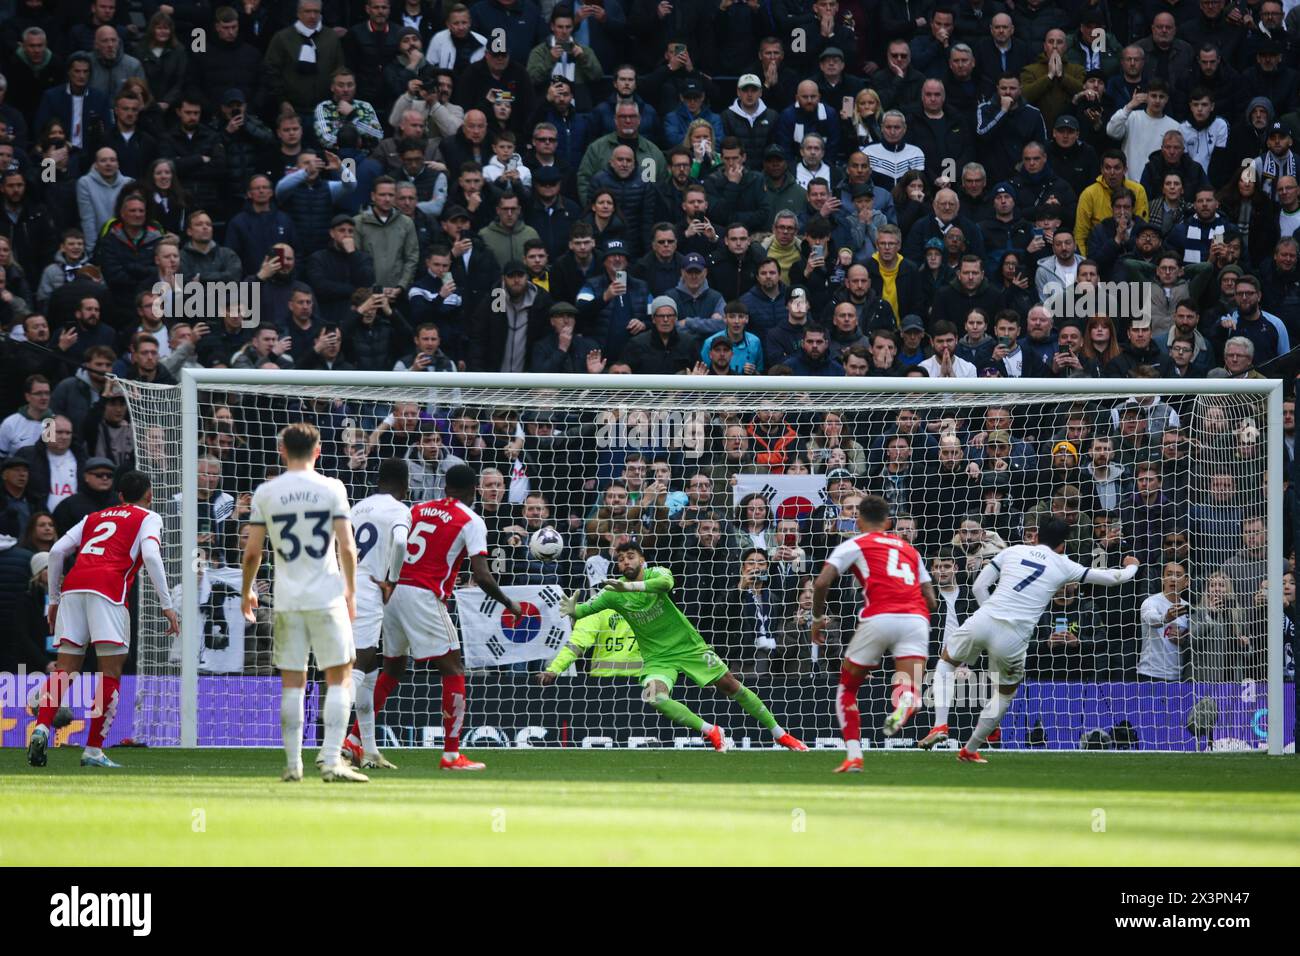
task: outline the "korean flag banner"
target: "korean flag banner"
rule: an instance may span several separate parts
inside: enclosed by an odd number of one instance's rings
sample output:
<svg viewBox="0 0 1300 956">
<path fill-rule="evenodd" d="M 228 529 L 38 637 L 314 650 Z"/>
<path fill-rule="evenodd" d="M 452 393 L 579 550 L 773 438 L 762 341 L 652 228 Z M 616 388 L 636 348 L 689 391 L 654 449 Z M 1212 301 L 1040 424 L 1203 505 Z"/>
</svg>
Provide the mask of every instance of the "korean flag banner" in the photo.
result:
<svg viewBox="0 0 1300 956">
<path fill-rule="evenodd" d="M 752 493 L 758 492 L 767 500 L 770 512 L 776 520 L 791 518 L 805 522 L 815 509 L 828 502 L 825 475 L 740 474 L 736 476 L 736 482 L 733 488 L 733 504 L 738 506 L 743 499 Z"/>
<path fill-rule="evenodd" d="M 567 638 L 571 629 L 570 620 L 559 610 L 563 592 L 557 585 L 508 587 L 503 590 L 521 605 L 522 612 L 518 617 L 478 588 L 456 589 L 456 595 L 465 663 L 468 668 L 489 667 L 536 660 L 550 661 Z"/>
</svg>

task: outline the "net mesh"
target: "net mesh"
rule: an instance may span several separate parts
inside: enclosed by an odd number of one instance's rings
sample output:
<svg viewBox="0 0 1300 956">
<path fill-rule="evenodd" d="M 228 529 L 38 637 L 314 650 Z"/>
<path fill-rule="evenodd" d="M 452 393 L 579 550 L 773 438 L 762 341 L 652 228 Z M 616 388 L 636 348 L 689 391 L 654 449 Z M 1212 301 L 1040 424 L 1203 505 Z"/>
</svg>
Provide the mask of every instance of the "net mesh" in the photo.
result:
<svg viewBox="0 0 1300 956">
<path fill-rule="evenodd" d="M 1058 593 L 1030 638 L 1026 685 L 1003 724 L 1006 747 L 1192 749 L 1260 742 L 1251 722 L 1266 674 L 1266 405 L 1261 397 L 1227 394 L 1133 398 L 1098 394 L 789 392 L 660 390 L 301 385 L 275 382 L 199 388 L 199 449 L 182 449 L 180 389 L 125 382 L 142 468 L 154 481 L 169 576 L 177 582 L 186 560 L 200 568 L 199 744 L 279 745 L 272 664 L 270 562 L 258 624 L 246 628 L 238 614 L 240 530 L 253 489 L 278 471 L 275 436 L 290 421 L 311 420 L 323 433 L 320 470 L 343 481 L 354 503 L 372 493 L 379 461 L 396 455 L 411 464 L 411 502 L 442 496 L 442 473 L 462 459 L 481 473 L 477 509 L 489 527 L 490 565 L 499 582 L 527 608 L 517 621 L 477 591 L 460 589 L 453 610 L 470 674 L 465 745 L 690 746 L 698 742 L 642 705 L 625 640 L 606 628 L 584 645 L 556 609 L 560 591 L 591 592 L 611 571 L 612 546 L 631 537 L 676 575 L 675 602 L 737 674 L 758 692 L 785 728 L 822 747 L 839 745 L 831 693 L 862 601 L 856 583 L 843 578 L 830 598 L 833 627 L 825 648 L 809 642 L 810 581 L 833 546 L 853 534 L 853 506 L 862 493 L 880 493 L 892 503 L 896 532 L 914 540 L 944 596 L 932 630 L 931 665 L 947 632 L 975 608 L 969 584 L 998 550 L 1032 537 L 1039 515 L 1053 512 L 1072 524 L 1067 554 L 1090 567 L 1118 567 L 1129 554 L 1143 562 L 1137 580 L 1124 587 L 1068 586 Z M 156 604 L 142 588 L 136 735 L 156 746 L 180 740 L 180 641 L 162 638 Z M 381 746 L 435 746 L 442 735 L 437 673 L 416 663 L 378 717 Z M 683 677 L 673 694 L 728 731 L 741 746 L 767 746 L 766 735 L 732 704 Z M 963 739 L 992 690 L 982 663 L 959 672 L 952 735 Z M 199 539 L 181 541 L 181 473 L 187 450 L 197 456 Z M 877 746 L 890 691 L 887 669 L 861 692 L 865 744 Z M 567 546 L 559 561 L 539 562 L 528 551 L 528 537 L 544 523 L 558 528 Z M 534 680 L 563 647 L 581 655 L 549 688 Z M 929 727 L 925 709 L 888 746 L 911 746 Z"/>
</svg>

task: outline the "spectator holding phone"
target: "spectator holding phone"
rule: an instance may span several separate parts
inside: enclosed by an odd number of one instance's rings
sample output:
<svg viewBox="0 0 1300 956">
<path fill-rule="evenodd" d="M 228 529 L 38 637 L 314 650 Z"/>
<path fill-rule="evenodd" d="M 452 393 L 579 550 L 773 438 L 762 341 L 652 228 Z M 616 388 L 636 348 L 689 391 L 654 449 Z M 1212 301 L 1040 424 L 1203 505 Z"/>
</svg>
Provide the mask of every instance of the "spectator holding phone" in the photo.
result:
<svg viewBox="0 0 1300 956">
<path fill-rule="evenodd" d="M 1161 591 L 1148 597 L 1141 606 L 1142 643 L 1137 672 L 1139 681 L 1177 681 L 1182 679 L 1183 671 L 1182 657 L 1190 633 L 1189 618 L 1190 607 L 1185 598 L 1189 589 L 1189 577 L 1183 564 L 1171 561 L 1164 565 L 1161 578 Z"/>
</svg>

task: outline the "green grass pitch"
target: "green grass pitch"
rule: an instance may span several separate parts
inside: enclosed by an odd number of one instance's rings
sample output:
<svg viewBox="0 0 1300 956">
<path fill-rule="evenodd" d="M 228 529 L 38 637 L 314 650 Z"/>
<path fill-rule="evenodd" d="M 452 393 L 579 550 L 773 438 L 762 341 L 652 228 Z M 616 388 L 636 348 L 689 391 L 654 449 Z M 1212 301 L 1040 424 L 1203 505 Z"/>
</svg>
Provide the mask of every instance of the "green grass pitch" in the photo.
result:
<svg viewBox="0 0 1300 956">
<path fill-rule="evenodd" d="M 988 766 L 960 765 L 952 754 L 867 753 L 865 774 L 836 776 L 837 752 L 776 752 L 479 750 L 489 769 L 475 774 L 439 772 L 436 751 L 389 751 L 398 771 L 374 771 L 369 785 L 325 785 L 310 771 L 300 784 L 279 783 L 280 750 L 113 750 L 122 771 L 80 769 L 78 748 L 52 750 L 47 768 L 31 769 L 18 749 L 0 750 L 0 865 L 285 865 L 367 860 L 379 865 L 653 864 L 878 865 L 1118 864 L 1171 865 L 1300 864 L 1300 764 L 1294 756 L 991 753 Z"/>
</svg>

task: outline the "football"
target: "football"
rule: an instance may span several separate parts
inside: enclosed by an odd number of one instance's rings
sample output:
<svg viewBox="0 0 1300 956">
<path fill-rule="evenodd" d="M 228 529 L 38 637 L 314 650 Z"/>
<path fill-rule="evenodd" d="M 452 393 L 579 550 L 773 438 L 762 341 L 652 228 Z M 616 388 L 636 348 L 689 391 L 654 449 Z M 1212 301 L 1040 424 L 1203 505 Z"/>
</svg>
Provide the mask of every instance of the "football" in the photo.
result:
<svg viewBox="0 0 1300 956">
<path fill-rule="evenodd" d="M 536 559 L 544 561 L 553 561 L 564 551 L 564 540 L 559 532 L 552 527 L 547 526 L 540 529 L 532 535 L 529 546 L 531 553 Z"/>
</svg>

